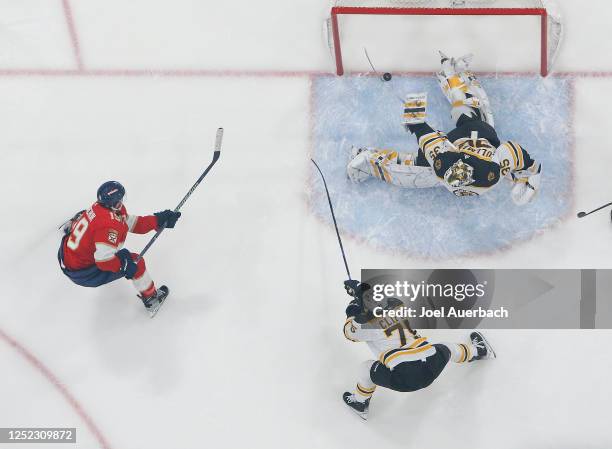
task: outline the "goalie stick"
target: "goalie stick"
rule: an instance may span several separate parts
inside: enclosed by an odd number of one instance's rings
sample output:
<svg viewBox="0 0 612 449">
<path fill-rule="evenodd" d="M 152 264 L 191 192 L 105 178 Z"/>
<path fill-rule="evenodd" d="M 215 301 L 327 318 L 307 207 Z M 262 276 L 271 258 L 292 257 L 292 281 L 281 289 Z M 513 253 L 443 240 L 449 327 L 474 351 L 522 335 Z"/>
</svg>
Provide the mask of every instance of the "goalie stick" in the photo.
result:
<svg viewBox="0 0 612 449">
<path fill-rule="evenodd" d="M 578 212 L 577 216 L 578 218 L 582 218 L 586 216 L 596 212 L 607 207 L 612 205 L 612 202 L 610 202 L 595 209 L 589 212 L 582 212 L 584 211 Z"/>
<path fill-rule="evenodd" d="M 326 182 L 325 178 L 320 168 L 316 162 L 312 158 L 311 160 L 317 169 L 322 179 L 325 189 L 333 221 L 338 241 L 344 263 L 345 267 L 349 280 L 353 280 L 352 279 L 347 262 L 343 246 L 339 232 L 337 222 L 335 216 L 334 211 L 329 192 Z"/>
<path fill-rule="evenodd" d="M 224 130 L 223 128 L 218 128 L 216 135 L 213 158 L 211 162 L 191 188 L 176 207 L 173 212 L 178 212 L 191 195 L 199 185 L 218 160 L 220 156 L 222 142 Z M 164 231 L 165 227 L 161 227 L 142 250 L 134 262 L 137 263 L 144 255 L 160 235 Z"/>
</svg>

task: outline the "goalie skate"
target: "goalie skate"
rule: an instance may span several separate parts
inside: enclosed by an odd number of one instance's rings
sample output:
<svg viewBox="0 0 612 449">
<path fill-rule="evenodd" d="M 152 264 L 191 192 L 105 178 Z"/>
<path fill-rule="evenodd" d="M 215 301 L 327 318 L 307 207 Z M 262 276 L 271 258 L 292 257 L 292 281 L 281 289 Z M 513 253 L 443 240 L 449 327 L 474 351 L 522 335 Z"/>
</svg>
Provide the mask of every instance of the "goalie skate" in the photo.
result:
<svg viewBox="0 0 612 449">
<path fill-rule="evenodd" d="M 161 307 L 167 298 L 169 294 L 169 290 L 167 286 L 163 285 L 158 289 L 154 295 L 146 299 L 139 295 L 145 307 L 149 313 L 151 318 L 155 317 Z"/>
</svg>

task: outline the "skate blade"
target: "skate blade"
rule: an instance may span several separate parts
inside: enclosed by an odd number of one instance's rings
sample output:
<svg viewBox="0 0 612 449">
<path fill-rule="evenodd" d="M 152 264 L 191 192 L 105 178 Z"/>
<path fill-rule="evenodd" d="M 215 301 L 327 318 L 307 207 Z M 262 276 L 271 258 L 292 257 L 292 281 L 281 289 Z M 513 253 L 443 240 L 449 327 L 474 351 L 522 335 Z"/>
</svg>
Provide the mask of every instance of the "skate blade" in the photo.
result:
<svg viewBox="0 0 612 449">
<path fill-rule="evenodd" d="M 368 413 L 366 412 L 360 412 L 352 408 L 351 409 L 352 411 L 362 419 L 362 420 L 367 421 L 368 417 Z"/>
<path fill-rule="evenodd" d="M 169 292 L 168 288 L 166 294 L 155 306 L 148 310 L 151 319 L 154 318 L 161 308 L 165 302 L 168 297 L 169 293 Z"/>
<path fill-rule="evenodd" d="M 350 408 L 350 410 L 362 419 L 362 420 L 367 421 L 368 417 L 368 412 L 360 412 L 349 405 L 345 403 L 346 406 Z"/>
<path fill-rule="evenodd" d="M 487 348 L 487 352 L 492 356 L 486 358 L 493 359 L 497 358 L 496 357 L 496 354 L 493 348 L 486 338 L 483 334 L 480 334 Z"/>
</svg>

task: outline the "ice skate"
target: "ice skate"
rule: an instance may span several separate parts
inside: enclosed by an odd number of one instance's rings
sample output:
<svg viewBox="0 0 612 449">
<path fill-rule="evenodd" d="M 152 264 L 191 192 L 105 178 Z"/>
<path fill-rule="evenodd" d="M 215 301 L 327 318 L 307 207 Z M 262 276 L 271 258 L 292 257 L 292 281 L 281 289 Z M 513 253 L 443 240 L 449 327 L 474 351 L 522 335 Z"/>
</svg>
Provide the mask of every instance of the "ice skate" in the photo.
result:
<svg viewBox="0 0 612 449">
<path fill-rule="evenodd" d="M 169 294 L 169 290 L 167 286 L 163 285 L 151 296 L 147 298 L 145 298 L 140 295 L 138 295 L 141 299 L 145 307 L 149 313 L 151 318 L 155 317 L 155 316 L 167 298 Z"/>
<path fill-rule="evenodd" d="M 357 401 L 354 394 L 346 391 L 343 395 L 343 399 L 346 405 L 352 409 L 358 416 L 364 420 L 367 420 L 369 407 L 370 397 L 363 402 Z"/>
<path fill-rule="evenodd" d="M 480 332 L 475 331 L 470 334 L 470 338 L 473 345 L 477 350 L 477 354 L 469 361 L 485 359 L 496 358 L 496 355 L 492 347 L 485 338 Z"/>
</svg>

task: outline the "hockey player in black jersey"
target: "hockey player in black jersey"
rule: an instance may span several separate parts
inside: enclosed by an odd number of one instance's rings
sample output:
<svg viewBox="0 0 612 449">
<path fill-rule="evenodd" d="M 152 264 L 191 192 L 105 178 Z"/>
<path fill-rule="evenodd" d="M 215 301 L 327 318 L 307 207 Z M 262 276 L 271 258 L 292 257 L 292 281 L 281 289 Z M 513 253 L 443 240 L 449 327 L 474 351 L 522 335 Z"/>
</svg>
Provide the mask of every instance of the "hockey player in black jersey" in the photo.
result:
<svg viewBox="0 0 612 449">
<path fill-rule="evenodd" d="M 367 419 L 370 400 L 378 385 L 399 392 L 412 392 L 430 386 L 444 369 L 449 361 L 460 363 L 495 357 L 494 351 L 481 333 L 475 331 L 470 333 L 470 343 L 444 343 L 432 344 L 410 327 L 408 319 L 386 317 L 377 318 L 364 306 L 363 295 L 371 286 L 354 280 L 345 282 L 345 288 L 353 298 L 346 310 L 347 319 L 344 325 L 344 334 L 347 339 L 354 342 L 367 342 L 377 359 L 364 361 L 360 366 L 358 379 L 354 390 L 345 392 L 343 396 L 344 403 L 363 419 Z M 402 306 L 401 302 L 396 300 L 387 304 L 387 310 Z"/>
<path fill-rule="evenodd" d="M 487 94 L 474 74 L 468 70 L 471 55 L 454 60 L 441 53 L 441 70 L 437 75 L 441 88 L 451 105 L 451 115 L 456 125 L 454 129 L 446 134 L 435 130 L 426 122 L 427 93 L 408 94 L 404 107 L 404 127 L 417 138 L 419 149 L 417 153 L 403 153 L 387 149 L 353 147 L 347 172 L 350 179 L 358 183 L 374 177 L 402 187 L 421 188 L 443 186 L 458 196 L 478 196 L 497 185 L 502 177 L 513 183 L 511 197 L 517 205 L 527 204 L 533 199 L 541 184 L 541 167 L 520 144 L 512 141 L 501 142 L 494 128 L 494 121 Z"/>
</svg>

